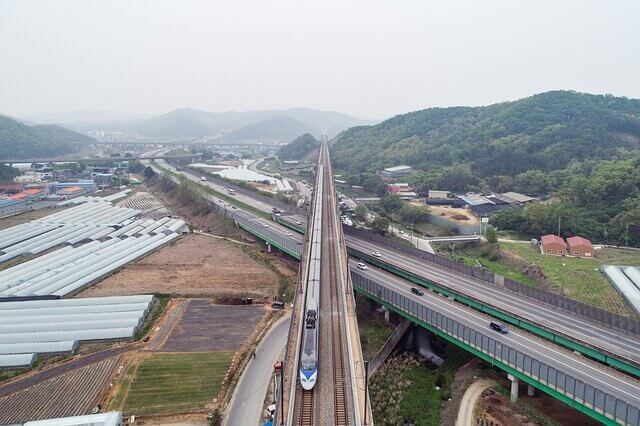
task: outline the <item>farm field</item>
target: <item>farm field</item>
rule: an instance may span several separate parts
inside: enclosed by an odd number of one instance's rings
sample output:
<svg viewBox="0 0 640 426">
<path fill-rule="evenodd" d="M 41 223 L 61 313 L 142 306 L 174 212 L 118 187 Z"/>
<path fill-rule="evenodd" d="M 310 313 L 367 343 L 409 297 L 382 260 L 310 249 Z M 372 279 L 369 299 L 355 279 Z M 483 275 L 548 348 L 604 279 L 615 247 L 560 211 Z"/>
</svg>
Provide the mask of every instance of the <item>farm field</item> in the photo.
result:
<svg viewBox="0 0 640 426">
<path fill-rule="evenodd" d="M 110 377 L 120 362 L 121 356 L 114 356 L 98 362 L 90 364 L 36 384 L 30 387 L 0 398 L 0 424 L 21 423 L 25 421 L 69 416 L 90 414 L 93 407 L 97 405 Z"/>
<path fill-rule="evenodd" d="M 191 299 L 186 307 L 184 312 L 171 331 L 160 350 L 168 352 L 199 352 L 225 350 L 238 350 L 256 327 L 265 312 L 262 306 L 226 305 L 213 305 L 209 299 Z"/>
<path fill-rule="evenodd" d="M 207 405 L 211 403 L 219 391 L 222 383 L 229 368 L 233 355 L 232 351 L 220 351 L 216 352 L 185 354 L 155 354 L 142 360 L 139 365 L 130 366 L 124 382 L 128 387 L 122 390 L 126 396 L 122 409 L 126 415 L 133 414 L 139 415 L 190 412 L 206 409 Z M 112 409 L 118 409 L 112 405 Z"/>
<path fill-rule="evenodd" d="M 174 243 L 166 246 L 137 262 L 131 263 L 119 272 L 81 293 L 79 297 L 85 297 L 157 293 L 188 296 L 214 296 L 218 297 L 233 296 L 240 297 L 251 296 L 255 299 L 267 299 L 273 295 L 278 279 L 275 273 L 256 260 L 236 244 L 204 235 L 189 234 Z"/>
<path fill-rule="evenodd" d="M 549 281 L 566 295 L 571 298 L 591 305 L 598 306 L 613 312 L 627 315 L 631 312 L 622 298 L 613 288 L 599 269 L 602 265 L 611 264 L 640 265 L 640 252 L 606 247 L 601 250 L 596 251 L 596 259 L 584 259 L 565 257 L 546 256 L 541 254 L 538 248 L 530 244 L 506 243 L 499 243 L 502 249 L 514 254 L 529 263 L 534 263 L 543 269 Z"/>
</svg>

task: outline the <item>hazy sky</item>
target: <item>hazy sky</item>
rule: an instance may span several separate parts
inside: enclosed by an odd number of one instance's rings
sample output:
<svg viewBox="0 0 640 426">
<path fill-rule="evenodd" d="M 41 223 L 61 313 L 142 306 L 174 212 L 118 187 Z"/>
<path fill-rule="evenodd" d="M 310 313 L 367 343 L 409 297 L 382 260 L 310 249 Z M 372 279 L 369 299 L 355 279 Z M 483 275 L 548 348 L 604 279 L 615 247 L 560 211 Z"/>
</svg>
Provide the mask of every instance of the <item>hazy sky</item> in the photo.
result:
<svg viewBox="0 0 640 426">
<path fill-rule="evenodd" d="M 640 97 L 640 1 L 529 0 L 407 1 L 327 1 L 286 0 L 127 1 L 0 0 L 0 113 L 22 116 L 38 113 L 98 109 L 144 113 L 159 113 L 186 106 L 212 111 L 240 110 L 304 106 L 378 118 L 432 106 L 477 105 L 518 98 L 555 88 Z"/>
</svg>

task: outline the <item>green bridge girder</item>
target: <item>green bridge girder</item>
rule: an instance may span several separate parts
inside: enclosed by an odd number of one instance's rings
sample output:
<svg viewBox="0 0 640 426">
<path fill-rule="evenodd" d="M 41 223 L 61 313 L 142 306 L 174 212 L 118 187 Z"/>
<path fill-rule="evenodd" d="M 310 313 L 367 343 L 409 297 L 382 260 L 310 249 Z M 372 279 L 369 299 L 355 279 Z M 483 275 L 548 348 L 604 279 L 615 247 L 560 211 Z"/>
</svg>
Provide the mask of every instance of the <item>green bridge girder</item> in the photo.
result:
<svg viewBox="0 0 640 426">
<path fill-rule="evenodd" d="M 504 363 L 501 361 L 492 357 L 462 341 L 450 335 L 437 327 L 427 323 L 416 317 L 403 311 L 403 310 L 371 293 L 364 290 L 355 284 L 354 289 L 366 297 L 371 299 L 391 310 L 401 316 L 417 324 L 435 334 L 491 364 L 510 374 L 561 401 L 575 409 L 585 414 L 606 425 L 618 425 L 616 421 L 591 408 L 584 405 L 550 387 Z"/>
</svg>

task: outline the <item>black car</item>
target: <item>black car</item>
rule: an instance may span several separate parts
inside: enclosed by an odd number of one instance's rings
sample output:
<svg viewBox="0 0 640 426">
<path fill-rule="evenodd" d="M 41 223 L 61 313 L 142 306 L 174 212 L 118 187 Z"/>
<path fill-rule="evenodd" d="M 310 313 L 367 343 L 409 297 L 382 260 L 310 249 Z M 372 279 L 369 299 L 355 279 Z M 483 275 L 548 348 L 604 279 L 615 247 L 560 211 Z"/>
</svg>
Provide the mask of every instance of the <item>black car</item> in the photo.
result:
<svg viewBox="0 0 640 426">
<path fill-rule="evenodd" d="M 418 288 L 412 287 L 411 290 L 412 293 L 417 295 L 419 296 L 423 296 L 424 294 L 424 292 Z"/>
<path fill-rule="evenodd" d="M 507 334 L 509 331 L 507 327 L 503 324 L 498 322 L 491 322 L 490 324 L 490 328 L 493 330 L 498 332 L 502 334 Z"/>
</svg>

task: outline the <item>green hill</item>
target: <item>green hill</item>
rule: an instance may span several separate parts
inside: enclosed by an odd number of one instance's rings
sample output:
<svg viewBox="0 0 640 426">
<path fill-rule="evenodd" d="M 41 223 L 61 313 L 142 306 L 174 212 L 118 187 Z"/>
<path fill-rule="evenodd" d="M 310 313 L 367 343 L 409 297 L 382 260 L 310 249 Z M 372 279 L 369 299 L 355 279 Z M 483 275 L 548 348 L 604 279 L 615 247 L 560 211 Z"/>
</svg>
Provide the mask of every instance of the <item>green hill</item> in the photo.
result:
<svg viewBox="0 0 640 426">
<path fill-rule="evenodd" d="M 0 159 L 5 158 L 12 158 L 16 159 L 40 157 L 52 157 L 73 152 L 76 144 L 90 143 L 95 140 L 81 134 L 68 130 L 56 125 L 40 125 L 28 126 L 8 117 L 0 115 Z"/>
<path fill-rule="evenodd" d="M 640 101 L 619 97 L 594 95 L 565 91 L 552 91 L 515 101 L 480 107 L 433 108 L 396 116 L 377 125 L 351 128 L 338 135 L 334 140 L 332 157 L 337 168 L 351 171 L 370 172 L 398 164 L 406 164 L 423 169 L 464 164 L 476 178 L 500 175 L 513 176 L 531 169 L 547 171 L 565 168 L 571 161 L 592 158 L 608 158 L 618 153 L 621 148 L 637 149 L 640 135 Z"/>
<path fill-rule="evenodd" d="M 320 142 L 315 139 L 313 135 L 307 133 L 298 137 L 288 144 L 278 149 L 277 154 L 278 158 L 285 160 L 300 160 L 312 152 L 320 147 Z"/>
</svg>

